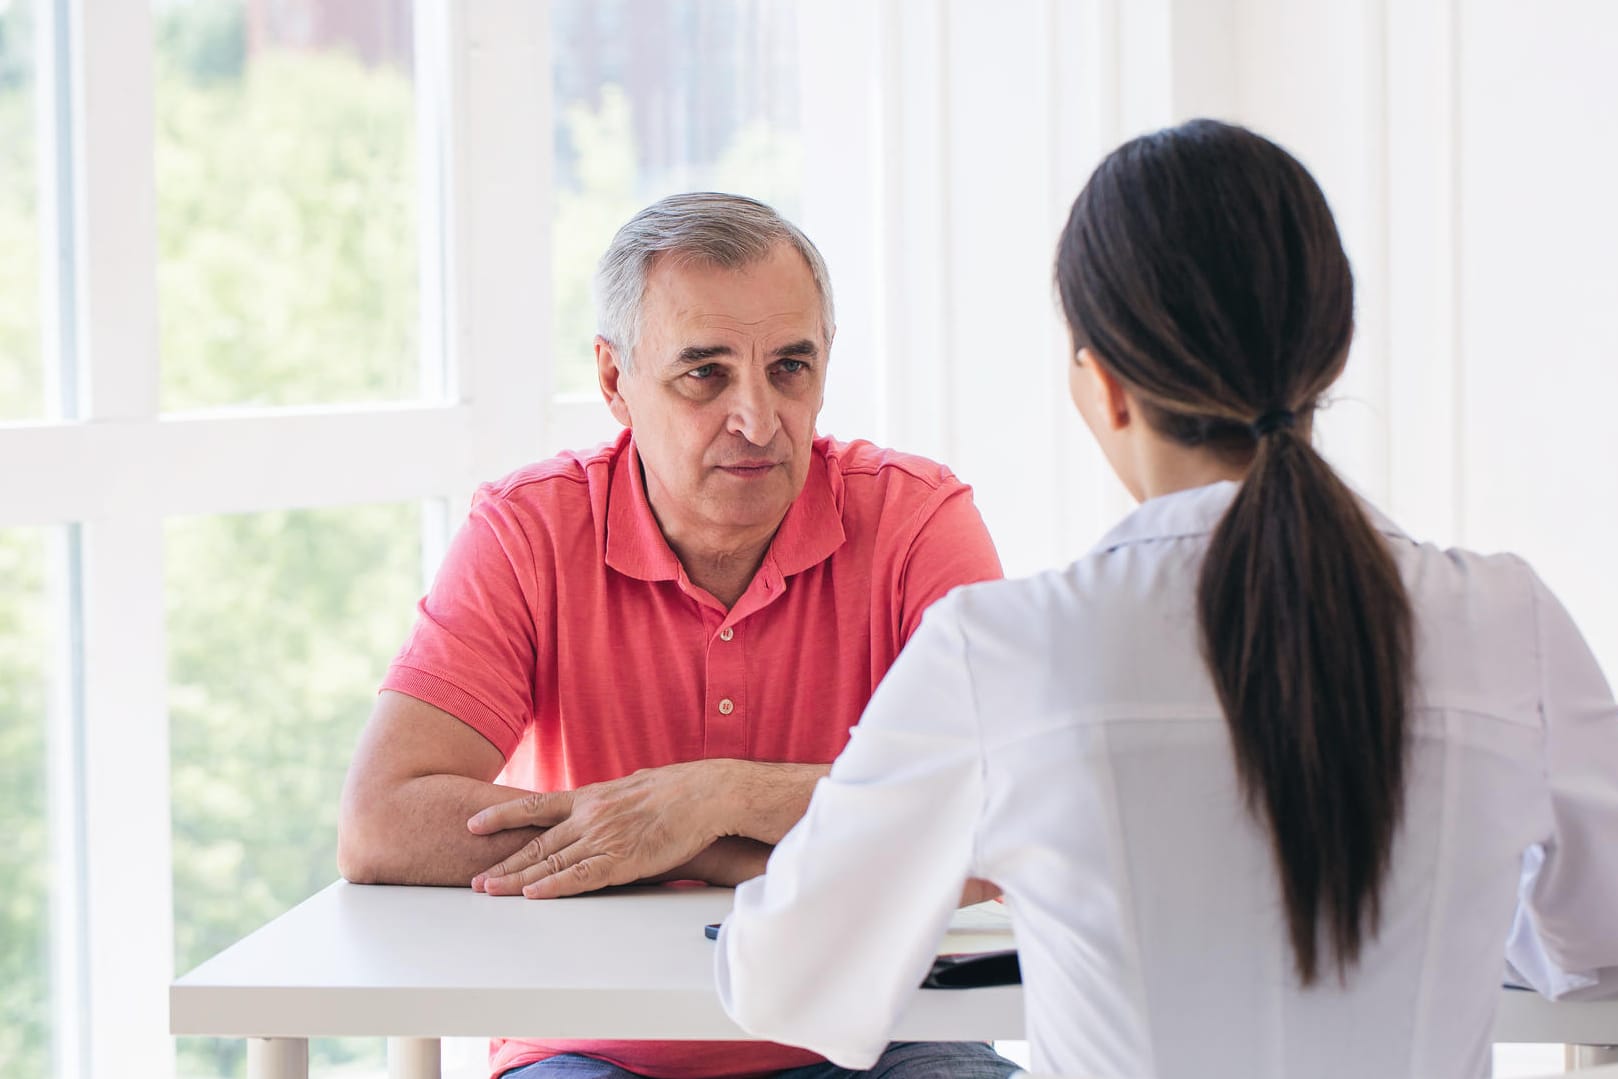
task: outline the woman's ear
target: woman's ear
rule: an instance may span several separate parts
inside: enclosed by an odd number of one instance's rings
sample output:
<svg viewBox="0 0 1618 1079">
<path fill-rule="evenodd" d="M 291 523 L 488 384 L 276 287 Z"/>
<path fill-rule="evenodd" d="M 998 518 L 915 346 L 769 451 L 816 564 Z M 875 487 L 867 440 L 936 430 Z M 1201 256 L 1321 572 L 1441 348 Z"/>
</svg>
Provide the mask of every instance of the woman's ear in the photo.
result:
<svg viewBox="0 0 1618 1079">
<path fill-rule="evenodd" d="M 1128 427 L 1132 420 L 1131 403 L 1124 385 L 1096 355 L 1090 348 L 1080 348 L 1077 357 L 1077 367 L 1082 373 L 1073 388 L 1076 398 L 1081 392 L 1090 398 L 1081 409 L 1092 422 L 1103 424 L 1107 430 L 1118 431 Z"/>
</svg>

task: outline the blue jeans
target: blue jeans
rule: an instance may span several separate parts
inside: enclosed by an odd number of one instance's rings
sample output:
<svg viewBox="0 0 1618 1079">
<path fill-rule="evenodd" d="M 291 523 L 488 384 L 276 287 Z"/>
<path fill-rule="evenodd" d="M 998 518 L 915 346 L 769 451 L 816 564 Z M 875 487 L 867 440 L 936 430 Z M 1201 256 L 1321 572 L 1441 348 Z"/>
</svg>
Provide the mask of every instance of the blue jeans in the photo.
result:
<svg viewBox="0 0 1618 1079">
<path fill-rule="evenodd" d="M 896 1042 L 890 1044 L 878 1062 L 869 1071 L 857 1072 L 826 1063 L 805 1066 L 776 1073 L 776 1079 L 1004 1079 L 1017 1070 L 1017 1066 L 998 1055 L 987 1044 L 966 1042 Z M 635 1074 L 609 1063 L 580 1055 L 565 1054 L 505 1072 L 500 1079 L 639 1079 Z"/>
</svg>

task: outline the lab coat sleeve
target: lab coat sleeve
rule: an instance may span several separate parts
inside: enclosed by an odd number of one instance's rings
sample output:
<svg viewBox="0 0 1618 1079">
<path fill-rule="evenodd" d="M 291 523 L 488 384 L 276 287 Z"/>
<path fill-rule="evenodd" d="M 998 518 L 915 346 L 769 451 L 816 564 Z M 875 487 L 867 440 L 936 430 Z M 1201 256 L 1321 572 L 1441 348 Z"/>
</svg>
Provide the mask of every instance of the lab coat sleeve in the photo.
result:
<svg viewBox="0 0 1618 1079">
<path fill-rule="evenodd" d="M 806 814 L 774 850 L 765 875 L 742 885 L 717 943 L 716 976 L 722 1005 L 739 1026 L 756 1035 L 817 1051 L 842 1067 L 864 1070 L 876 1062 L 934 957 L 973 864 L 974 835 L 983 799 L 982 760 L 966 640 L 959 622 L 960 591 L 930 608 L 917 632 L 878 688 L 841 756 L 818 785 Z"/>
<path fill-rule="evenodd" d="M 1540 696 L 1545 732 L 1545 769 L 1552 815 L 1552 833 L 1525 857 L 1519 907 L 1507 948 L 1507 960 L 1526 983 L 1547 996 L 1560 999 L 1618 995 L 1618 706 L 1595 658 L 1563 606 L 1536 576 L 1532 581 L 1542 682 Z"/>
</svg>

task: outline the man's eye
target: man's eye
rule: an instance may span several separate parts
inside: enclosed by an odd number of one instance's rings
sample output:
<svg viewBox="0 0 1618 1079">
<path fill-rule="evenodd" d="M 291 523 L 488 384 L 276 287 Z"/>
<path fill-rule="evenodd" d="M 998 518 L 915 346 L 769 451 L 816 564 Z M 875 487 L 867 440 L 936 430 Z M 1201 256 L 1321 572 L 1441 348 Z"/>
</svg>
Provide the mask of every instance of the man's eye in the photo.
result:
<svg viewBox="0 0 1618 1079">
<path fill-rule="evenodd" d="M 783 359 L 778 365 L 778 370 L 786 374 L 794 374 L 799 373 L 808 369 L 808 363 L 804 361 L 796 359 Z"/>
<path fill-rule="evenodd" d="M 687 377 L 699 381 L 709 380 L 717 372 L 717 365 L 713 364 L 705 364 L 692 369 L 686 373 Z"/>
</svg>

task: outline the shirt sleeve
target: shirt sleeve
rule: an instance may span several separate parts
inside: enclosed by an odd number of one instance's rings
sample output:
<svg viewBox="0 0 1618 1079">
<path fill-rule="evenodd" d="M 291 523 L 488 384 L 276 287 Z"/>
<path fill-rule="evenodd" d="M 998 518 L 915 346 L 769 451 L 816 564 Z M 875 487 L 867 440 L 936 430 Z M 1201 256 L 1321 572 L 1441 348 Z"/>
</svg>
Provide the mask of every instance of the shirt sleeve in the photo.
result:
<svg viewBox="0 0 1618 1079">
<path fill-rule="evenodd" d="M 877 690 L 844 752 L 818 785 L 807 813 L 773 851 L 766 874 L 742 885 L 718 941 L 716 973 L 721 1003 L 736 1022 L 754 1035 L 814 1050 L 844 1068 L 865 1069 L 874 1064 L 931 964 L 972 867 L 975 829 L 983 802 L 982 765 L 972 685 L 965 664 L 966 649 L 953 597 L 934 608 Z"/>
<path fill-rule="evenodd" d="M 971 488 L 952 479 L 950 483 L 940 488 L 931 512 L 925 515 L 912 541 L 903 568 L 899 592 L 901 644 L 914 634 L 928 608 L 958 585 L 1002 578 L 1003 570 L 991 537 L 972 498 Z"/>
<path fill-rule="evenodd" d="M 527 536 L 514 511 L 499 498 L 481 490 L 464 525 L 454 538 L 430 590 L 418 606 L 418 617 L 408 640 L 392 664 L 380 688 L 402 692 L 448 712 L 474 728 L 509 758 L 534 713 L 533 690 L 538 659 L 534 556 Z"/>
<path fill-rule="evenodd" d="M 1618 706 L 1596 660 L 1565 609 L 1536 575 L 1532 581 L 1541 678 L 1540 700 L 1545 733 L 1545 771 L 1551 808 L 1552 833 L 1525 857 L 1519 909 L 1507 948 L 1507 961 L 1535 990 L 1557 999 L 1618 995 L 1618 802 Z"/>
</svg>

